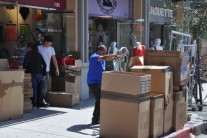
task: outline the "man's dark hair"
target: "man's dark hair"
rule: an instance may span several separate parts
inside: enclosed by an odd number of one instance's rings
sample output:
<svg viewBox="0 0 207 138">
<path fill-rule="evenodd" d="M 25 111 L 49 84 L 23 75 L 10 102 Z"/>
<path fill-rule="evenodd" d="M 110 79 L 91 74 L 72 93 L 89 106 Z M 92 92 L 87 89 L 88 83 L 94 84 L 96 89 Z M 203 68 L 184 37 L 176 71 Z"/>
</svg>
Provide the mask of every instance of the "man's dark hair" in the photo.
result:
<svg viewBox="0 0 207 138">
<path fill-rule="evenodd" d="M 28 47 L 26 48 L 31 48 L 33 52 L 34 51 L 38 51 L 38 49 L 36 45 L 32 42 L 28 42 L 26 46 Z"/>
<path fill-rule="evenodd" d="M 45 35 L 44 37 L 44 41 L 51 42 L 53 42 L 54 39 L 53 38 L 51 35 Z"/>
<path fill-rule="evenodd" d="M 106 46 L 102 45 L 99 45 L 96 50 L 96 52 L 101 51 L 107 50 Z"/>
</svg>

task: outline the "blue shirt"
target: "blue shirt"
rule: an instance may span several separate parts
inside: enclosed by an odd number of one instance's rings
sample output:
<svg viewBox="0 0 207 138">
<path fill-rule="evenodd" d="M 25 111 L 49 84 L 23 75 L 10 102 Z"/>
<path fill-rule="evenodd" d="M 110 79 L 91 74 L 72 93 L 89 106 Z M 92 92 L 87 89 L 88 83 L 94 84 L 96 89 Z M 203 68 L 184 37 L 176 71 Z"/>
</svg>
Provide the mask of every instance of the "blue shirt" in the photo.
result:
<svg viewBox="0 0 207 138">
<path fill-rule="evenodd" d="M 98 60 L 100 56 L 101 55 L 99 55 L 95 53 L 96 54 L 94 54 L 90 57 L 89 64 L 89 69 L 87 77 L 87 82 L 88 84 L 92 84 L 96 83 L 101 84 L 102 80 L 102 73 L 105 69 L 105 60 L 99 61 Z"/>
</svg>

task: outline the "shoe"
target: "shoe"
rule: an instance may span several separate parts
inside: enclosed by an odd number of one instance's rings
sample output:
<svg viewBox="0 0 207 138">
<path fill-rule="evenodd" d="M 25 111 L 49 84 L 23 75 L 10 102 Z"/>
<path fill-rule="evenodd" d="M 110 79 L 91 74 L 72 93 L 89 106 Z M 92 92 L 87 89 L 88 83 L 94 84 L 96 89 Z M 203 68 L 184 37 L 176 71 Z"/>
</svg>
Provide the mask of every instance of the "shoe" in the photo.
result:
<svg viewBox="0 0 207 138">
<path fill-rule="evenodd" d="M 48 107 L 50 104 L 44 101 L 43 102 L 38 104 L 39 107 Z"/>
<path fill-rule="evenodd" d="M 92 121 L 91 125 L 92 124 L 95 125 L 99 124 L 99 121 Z"/>
</svg>

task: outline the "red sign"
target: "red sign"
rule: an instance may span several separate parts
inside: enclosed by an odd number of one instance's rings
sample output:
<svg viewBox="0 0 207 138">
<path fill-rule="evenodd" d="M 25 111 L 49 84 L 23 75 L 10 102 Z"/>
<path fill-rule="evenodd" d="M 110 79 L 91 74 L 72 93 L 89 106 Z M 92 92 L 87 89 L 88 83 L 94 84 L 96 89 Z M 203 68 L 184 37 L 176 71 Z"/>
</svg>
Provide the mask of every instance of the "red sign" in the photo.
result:
<svg viewBox="0 0 207 138">
<path fill-rule="evenodd" d="M 65 9 L 66 2 L 64 1 L 66 0 L 43 0 L 45 1 L 41 0 L 17 0 L 18 2 L 18 4 L 20 4 L 32 6 L 36 6 L 48 8 L 61 9 Z"/>
<path fill-rule="evenodd" d="M 14 3 L 17 1 L 15 0 L 0 0 L 0 2 L 6 2 L 11 3 L 9 2 Z"/>
</svg>

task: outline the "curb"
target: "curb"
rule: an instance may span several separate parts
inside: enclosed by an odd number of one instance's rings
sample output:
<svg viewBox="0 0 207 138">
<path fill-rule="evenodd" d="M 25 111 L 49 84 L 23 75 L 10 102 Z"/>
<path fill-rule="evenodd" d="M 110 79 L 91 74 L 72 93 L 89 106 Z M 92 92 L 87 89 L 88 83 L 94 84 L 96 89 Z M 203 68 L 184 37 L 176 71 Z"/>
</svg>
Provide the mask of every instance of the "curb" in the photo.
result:
<svg viewBox="0 0 207 138">
<path fill-rule="evenodd" d="M 170 135 L 163 137 L 166 138 L 181 138 L 188 137 L 190 133 L 191 133 L 197 136 L 198 135 L 202 133 L 202 130 L 205 130 L 207 127 L 207 122 L 198 122 L 194 123 L 190 122 L 184 126 L 184 128 L 170 134 Z"/>
</svg>

